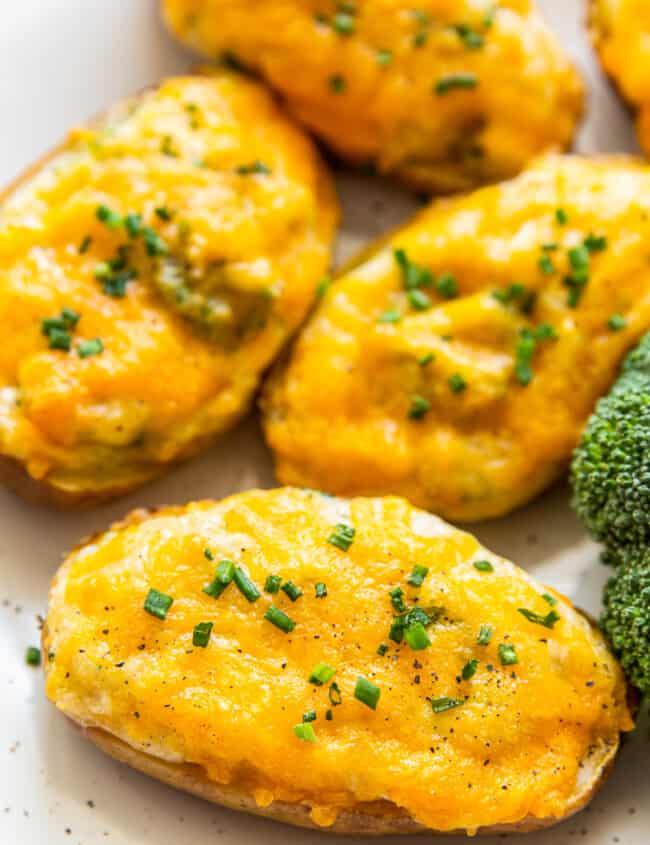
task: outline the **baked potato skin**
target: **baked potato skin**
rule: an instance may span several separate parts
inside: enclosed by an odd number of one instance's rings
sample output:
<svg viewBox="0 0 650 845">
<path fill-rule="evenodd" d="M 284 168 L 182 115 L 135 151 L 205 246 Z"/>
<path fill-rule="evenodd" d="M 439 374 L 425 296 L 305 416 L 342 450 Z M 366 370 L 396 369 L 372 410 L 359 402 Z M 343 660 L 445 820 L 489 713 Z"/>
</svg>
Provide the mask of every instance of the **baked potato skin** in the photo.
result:
<svg viewBox="0 0 650 845">
<path fill-rule="evenodd" d="M 327 268 L 338 210 L 331 179 L 310 141 L 285 118 L 264 88 L 239 74 L 224 70 L 211 74 L 173 78 L 113 108 L 92 127 L 73 131 L 68 140 L 0 196 L 0 315 L 15 334 L 0 352 L 0 478 L 29 497 L 65 505 L 91 504 L 128 491 L 158 475 L 171 464 L 202 449 L 246 411 L 262 373 L 310 307 L 318 280 Z M 169 267 L 183 283 L 169 293 Z M 204 309 L 187 310 L 197 299 Z M 65 308 L 72 318 L 60 326 Z"/>
<path fill-rule="evenodd" d="M 558 156 L 541 159 L 515 180 L 456 199 L 437 202 L 339 276 L 306 325 L 288 357 L 267 384 L 262 402 L 266 437 L 274 453 L 279 481 L 345 495 L 401 494 L 415 504 L 458 522 L 499 516 L 530 500 L 563 472 L 596 399 L 607 390 L 624 355 L 650 325 L 650 267 L 648 263 L 650 169 L 633 159 L 586 159 Z M 412 303 L 395 253 L 402 249 L 408 262 L 433 277 L 416 291 L 426 299 Z M 434 285 L 446 274 L 453 275 L 459 295 L 445 299 Z M 577 272 L 571 261 L 588 265 L 584 284 L 566 284 Z M 551 330 L 553 335 L 530 340 L 525 336 Z"/>
<path fill-rule="evenodd" d="M 560 619 L 549 629 L 527 620 L 517 608 L 548 612 L 543 589 L 514 565 L 484 550 L 475 539 L 397 498 L 342 500 L 307 491 L 284 489 L 243 493 L 218 503 L 202 502 L 149 514 L 140 511 L 69 555 L 53 582 L 43 641 L 48 697 L 103 749 L 143 771 L 216 802 L 297 824 L 341 832 L 482 831 L 546 826 L 575 811 L 586 802 L 611 765 L 621 732 L 633 727 L 623 676 L 595 628 L 562 597 L 553 594 Z M 388 591 L 402 586 L 406 605 L 441 610 L 427 629 L 432 645 L 416 653 L 387 639 L 394 612 Z M 242 566 L 262 594 L 251 604 L 231 583 L 217 600 L 202 592 L 222 555 Z M 145 613 L 142 602 L 152 586 L 174 599 L 164 621 Z M 282 591 L 271 596 L 262 590 L 269 573 L 291 581 L 304 592 L 294 603 Z M 321 660 L 334 668 L 340 697 L 307 680 Z M 381 689 L 376 711 L 352 695 L 358 675 Z M 292 729 L 307 711 L 316 710 L 316 743 L 299 741 Z M 347 552 L 327 541 L 340 521 L 357 529 Z M 263 618 L 272 603 L 297 623 L 287 635 Z M 207 648 L 192 645 L 195 624 L 214 622 Z M 406 583 L 415 563 L 430 568 L 420 588 Z M 503 666 L 499 657 L 501 644 L 514 645 L 519 663 Z M 435 713 L 429 700 L 447 696 L 457 699 L 458 707 Z M 481 625 L 493 626 L 493 637 L 488 645 L 476 644 Z M 475 675 L 463 680 L 460 673 L 475 658 Z M 327 597 L 314 597 L 318 581 L 327 584 Z M 491 573 L 472 566 L 477 559 L 492 563 Z M 381 641 L 390 645 L 386 655 L 376 653 Z"/>
<path fill-rule="evenodd" d="M 189 46 L 211 59 L 225 54 L 259 73 L 282 95 L 293 115 L 318 135 L 339 155 L 355 164 L 373 162 L 382 173 L 393 174 L 420 189 L 441 192 L 464 190 L 515 175 L 537 154 L 569 147 L 582 109 L 582 85 L 573 67 L 528 0 L 511 0 L 497 4 L 489 0 L 425 0 L 416 4 L 394 0 L 363 0 L 350 4 L 304 0 L 260 3 L 250 0 L 162 0 L 163 12 L 170 30 Z"/>
<path fill-rule="evenodd" d="M 616 84 L 625 98 L 638 112 L 637 128 L 640 143 L 646 154 L 650 156 L 650 46 L 650 7 L 645 0 L 589 0 L 589 29 L 591 37 L 604 69 Z"/>
</svg>

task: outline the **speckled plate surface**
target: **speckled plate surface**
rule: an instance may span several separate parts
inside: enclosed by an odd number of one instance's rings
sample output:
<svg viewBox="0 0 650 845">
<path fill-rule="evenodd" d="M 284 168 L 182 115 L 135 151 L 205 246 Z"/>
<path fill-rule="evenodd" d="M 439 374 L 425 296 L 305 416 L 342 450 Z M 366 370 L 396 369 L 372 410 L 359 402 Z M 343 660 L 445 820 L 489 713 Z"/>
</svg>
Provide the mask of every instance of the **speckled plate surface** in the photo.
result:
<svg viewBox="0 0 650 845">
<path fill-rule="evenodd" d="M 85 535 L 102 528 L 132 508 L 224 495 L 253 486 L 273 485 L 271 462 L 254 417 L 231 433 L 220 446 L 137 494 L 85 515 L 60 514 L 29 506 L 0 490 L 0 845 L 111 845 L 171 845 L 182 841 L 196 845 L 243 845 L 252 841 L 309 845 L 326 841 L 325 836 L 230 812 L 175 792 L 117 764 L 90 745 L 45 701 L 41 673 L 24 665 L 25 646 L 38 642 L 37 614 L 44 612 L 49 580 L 63 553 Z M 160 24 L 154 0 L 4 0 L 0 22 L 0 183 L 6 182 L 60 138 L 70 126 L 102 110 L 113 101 L 192 64 L 192 59 L 173 45 Z M 567 488 L 560 486 L 511 517 L 474 528 L 485 545 L 508 557 L 567 594 L 587 610 L 596 614 L 606 570 L 598 563 L 598 549 L 588 540 L 569 509 Z M 646 720 L 625 744 L 613 775 L 588 810 L 556 828 L 521 840 L 532 845 L 647 845 L 650 841 L 650 745 Z M 629 116 L 598 70 L 583 30 L 584 9 L 580 0 L 538 0 L 543 10 L 580 66 L 590 88 L 588 116 L 577 147 L 586 153 L 636 150 Z M 345 257 L 371 237 L 404 219 L 415 206 L 412 198 L 378 183 L 342 174 L 339 182 L 345 215 L 338 258 Z M 459 843 L 457 838 L 438 837 L 440 845 Z M 10 327 L 5 327 L 3 342 L 11 342 Z M 502 837 L 483 840 L 489 845 L 502 841 Z M 407 841 L 391 836 L 388 845 Z"/>
</svg>

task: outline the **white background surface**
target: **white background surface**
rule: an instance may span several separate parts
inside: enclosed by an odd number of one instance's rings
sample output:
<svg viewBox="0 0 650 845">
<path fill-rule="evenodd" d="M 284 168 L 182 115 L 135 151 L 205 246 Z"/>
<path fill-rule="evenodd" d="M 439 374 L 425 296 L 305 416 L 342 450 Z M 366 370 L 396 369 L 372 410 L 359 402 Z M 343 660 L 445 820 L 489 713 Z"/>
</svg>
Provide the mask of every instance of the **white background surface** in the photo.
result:
<svg viewBox="0 0 650 845">
<path fill-rule="evenodd" d="M 183 502 L 191 498 L 215 497 L 256 485 L 270 486 L 273 482 L 269 458 L 254 417 L 228 436 L 221 445 L 138 494 L 88 514 L 58 514 L 27 505 L 0 490 L 0 845 L 100 845 L 170 845 L 184 841 L 190 845 L 241 845 L 249 842 L 312 844 L 325 842 L 325 837 L 227 811 L 176 792 L 119 765 L 85 742 L 44 699 L 41 673 L 24 665 L 25 646 L 38 642 L 36 614 L 44 612 L 49 580 L 66 548 L 136 506 Z M 193 61 L 170 41 L 159 22 L 155 0 L 2 0 L 0 31 L 0 184 L 8 181 L 77 123 L 105 108 L 110 103 L 169 74 L 190 67 Z M 482 541 L 573 597 L 585 608 L 596 613 L 606 571 L 598 562 L 598 549 L 587 540 L 568 507 L 568 490 L 561 486 L 514 516 L 474 529 Z M 623 750 L 614 774 L 588 810 L 551 831 L 524 837 L 529 845 L 647 845 L 650 841 L 650 747 L 647 724 L 642 724 Z M 582 26 L 584 11 L 580 0 L 538 0 L 550 21 L 579 65 L 590 88 L 588 118 L 578 141 L 581 152 L 635 150 L 629 117 L 601 75 L 590 52 Z M 346 175 L 340 182 L 346 217 L 340 250 L 343 254 L 403 218 L 413 206 L 412 199 L 383 186 Z M 11 327 L 4 326 L 3 342 L 10 342 Z M 393 836 L 386 845 L 407 841 Z M 440 845 L 460 840 L 440 837 Z M 494 845 L 503 837 L 482 841 Z"/>
</svg>

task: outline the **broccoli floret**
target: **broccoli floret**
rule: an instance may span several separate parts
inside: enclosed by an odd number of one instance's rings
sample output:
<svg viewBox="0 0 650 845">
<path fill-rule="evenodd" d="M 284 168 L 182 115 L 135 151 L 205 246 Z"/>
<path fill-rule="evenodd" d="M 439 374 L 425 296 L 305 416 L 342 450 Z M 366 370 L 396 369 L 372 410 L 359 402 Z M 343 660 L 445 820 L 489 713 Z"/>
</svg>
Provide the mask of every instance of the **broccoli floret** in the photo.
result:
<svg viewBox="0 0 650 845">
<path fill-rule="evenodd" d="M 606 545 L 605 560 L 618 565 L 631 554 L 635 555 L 650 543 L 650 332 L 626 359 L 620 376 L 608 396 L 600 400 L 587 426 L 581 442 L 574 454 L 571 471 L 574 493 L 573 504 L 592 535 Z"/>
<path fill-rule="evenodd" d="M 650 552 L 637 557 L 633 557 L 617 569 L 615 574 L 607 583 L 604 595 L 604 610 L 601 620 L 601 627 L 608 638 L 630 681 L 644 693 L 650 693 Z"/>
</svg>

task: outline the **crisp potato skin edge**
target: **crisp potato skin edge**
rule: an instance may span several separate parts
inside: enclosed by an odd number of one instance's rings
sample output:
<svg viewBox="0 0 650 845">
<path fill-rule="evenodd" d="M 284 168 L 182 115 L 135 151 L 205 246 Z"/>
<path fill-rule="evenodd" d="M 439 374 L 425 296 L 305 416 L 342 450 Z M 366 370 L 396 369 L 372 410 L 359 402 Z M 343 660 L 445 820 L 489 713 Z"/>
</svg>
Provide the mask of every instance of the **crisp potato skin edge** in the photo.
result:
<svg viewBox="0 0 650 845">
<path fill-rule="evenodd" d="M 551 827 L 564 821 L 586 807 L 611 773 L 620 745 L 620 734 L 612 745 L 600 745 L 581 762 L 581 769 L 589 774 L 584 787 L 573 795 L 562 817 L 541 818 L 529 816 L 516 823 L 482 827 L 472 831 L 463 830 L 443 831 L 428 828 L 414 820 L 406 811 L 389 801 L 360 802 L 356 809 L 341 811 L 332 826 L 324 827 L 313 822 L 308 804 L 275 801 L 266 807 L 258 806 L 252 794 L 234 784 L 223 785 L 210 780 L 201 766 L 189 763 L 171 763 L 137 749 L 103 729 L 79 723 L 67 716 L 87 739 L 111 757 L 167 785 L 226 808 L 248 813 L 295 826 L 332 834 L 375 836 L 394 834 L 418 834 L 491 835 L 505 833 L 527 833 Z M 109 528 L 113 531 L 136 525 L 162 510 L 170 513 L 184 509 L 179 505 L 135 509 Z M 46 676 L 48 663 L 45 644 L 48 638 L 48 627 L 45 621 L 41 633 L 42 667 Z M 104 532 L 100 531 L 80 541 L 70 552 L 77 551 L 101 537 Z M 628 686 L 628 696 L 634 716 L 638 708 L 638 694 Z M 49 597 L 60 577 L 59 569 L 52 580 Z M 594 629 L 597 623 L 587 614 L 581 611 Z"/>
</svg>

